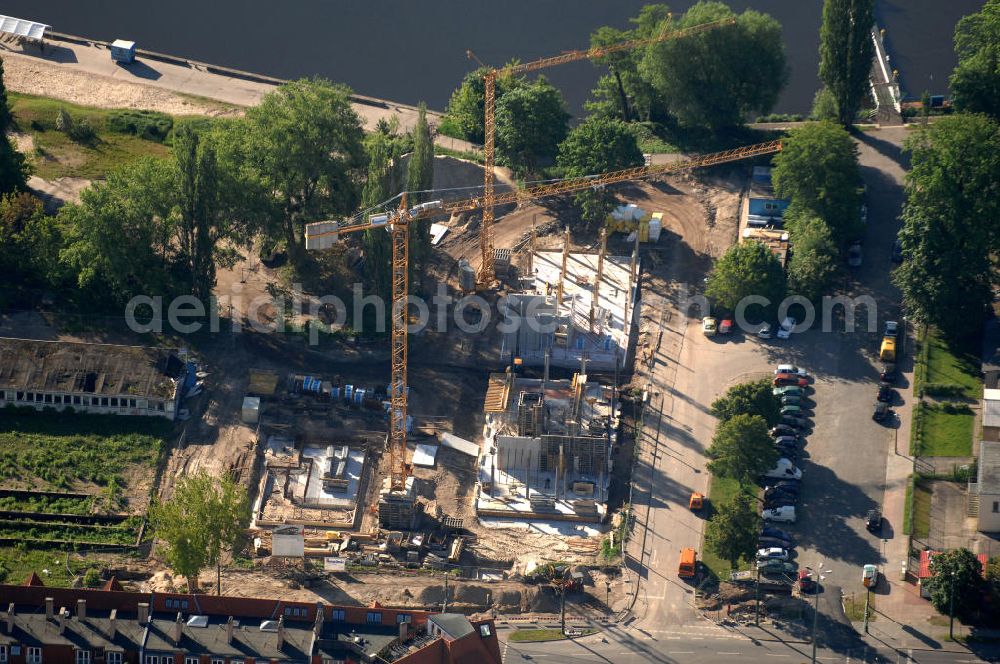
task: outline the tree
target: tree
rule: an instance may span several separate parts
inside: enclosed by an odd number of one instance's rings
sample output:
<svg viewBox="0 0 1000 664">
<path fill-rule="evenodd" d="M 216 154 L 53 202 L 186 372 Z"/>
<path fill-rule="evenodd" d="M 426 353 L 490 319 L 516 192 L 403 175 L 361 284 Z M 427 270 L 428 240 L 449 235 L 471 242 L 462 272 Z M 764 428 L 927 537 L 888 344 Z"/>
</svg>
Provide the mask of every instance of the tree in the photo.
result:
<svg viewBox="0 0 1000 664">
<path fill-rule="evenodd" d="M 737 415 L 757 415 L 764 419 L 770 427 L 776 424 L 780 417 L 780 402 L 772 393 L 771 381 L 766 377 L 757 381 L 742 383 L 729 388 L 725 394 L 714 401 L 711 406 L 711 414 L 723 421 L 729 420 Z"/>
<path fill-rule="evenodd" d="M 250 508 L 245 488 L 226 475 L 218 478 L 203 471 L 181 479 L 175 487 L 173 496 L 169 501 L 153 505 L 149 514 L 157 536 L 166 543 L 165 557 L 168 564 L 176 573 L 186 578 L 192 592 L 196 587 L 199 572 L 207 566 L 217 566 L 217 594 L 221 593 L 221 559 L 224 552 L 234 548 L 250 515 Z"/>
<path fill-rule="evenodd" d="M 177 268 L 174 238 L 176 218 L 173 213 L 175 202 L 175 170 L 169 161 L 151 158 L 142 158 L 126 164 L 109 173 L 104 182 L 96 182 L 82 192 L 80 204 L 68 204 L 58 212 L 62 224 L 67 230 L 66 246 L 61 253 L 61 260 L 76 272 L 78 286 L 103 295 L 102 299 L 109 304 L 122 305 L 135 295 L 163 296 L 167 298 L 184 293 L 187 279 Z"/>
<path fill-rule="evenodd" d="M 11 139 L 4 135 L 0 139 L 0 195 L 25 190 L 27 181 L 31 173 L 30 167 L 24 157 L 16 148 Z"/>
<path fill-rule="evenodd" d="M 705 530 L 705 542 L 711 552 L 730 563 L 732 569 L 736 569 L 741 559 L 752 560 L 755 554 L 761 523 L 761 518 L 752 497 L 744 493 L 738 493 L 732 500 L 717 507 L 716 513 L 707 524 Z"/>
<path fill-rule="evenodd" d="M 345 215 L 356 210 L 366 164 L 361 121 L 351 106 L 348 88 L 319 79 L 303 79 L 285 84 L 264 96 L 259 104 L 248 109 L 245 122 L 230 124 L 229 148 L 240 148 L 242 152 L 241 167 L 254 170 L 267 191 L 273 192 L 272 204 L 278 223 L 278 235 L 286 244 L 291 262 L 300 265 L 304 256 L 304 223 L 329 217 Z"/>
<path fill-rule="evenodd" d="M 4 68 L 3 59 L 0 57 L 0 136 L 6 136 L 8 131 L 13 127 L 14 119 L 9 105 L 4 78 Z"/>
<path fill-rule="evenodd" d="M 590 117 L 571 131 L 559 148 L 558 164 L 564 171 L 566 177 L 580 177 L 642 165 L 645 161 L 634 136 L 626 124 L 620 120 L 598 117 Z M 602 220 L 613 207 L 616 199 L 610 191 L 586 191 L 576 194 L 575 201 L 587 223 L 596 223 Z"/>
<path fill-rule="evenodd" d="M 758 415 L 738 414 L 719 423 L 707 452 L 710 459 L 707 466 L 711 473 L 721 476 L 734 478 L 742 484 L 748 484 L 754 481 L 762 474 L 775 467 L 779 454 L 769 434 L 767 422 Z"/>
<path fill-rule="evenodd" d="M 417 120 L 413 130 L 413 149 L 407 167 L 406 190 L 410 192 L 426 192 L 433 189 L 434 173 L 434 145 L 426 115 L 426 104 L 420 103 Z M 410 226 L 409 234 L 411 267 L 423 267 L 430 254 L 431 246 L 430 221 L 422 220 Z M 412 193 L 412 201 L 418 203 L 428 200 L 429 193 Z M 411 271 L 411 276 L 417 273 Z"/>
<path fill-rule="evenodd" d="M 981 562 L 967 547 L 935 554 L 930 563 L 931 578 L 926 582 L 932 605 L 941 613 L 948 615 L 953 604 L 954 616 L 964 620 L 975 617 L 976 608 L 980 603 L 981 592 L 984 586 Z M 954 593 L 954 601 L 952 605 L 952 593 Z"/>
<path fill-rule="evenodd" d="M 644 49 L 629 49 L 615 52 L 592 60 L 594 66 L 607 67 L 608 73 L 600 78 L 597 87 L 591 92 L 595 99 L 585 105 L 590 113 L 627 121 L 661 121 L 666 119 L 666 105 L 651 84 L 640 74 L 639 64 L 644 54 Z M 631 30 L 625 31 L 604 25 L 591 35 L 591 48 L 603 47 L 629 40 L 648 38 L 658 34 L 667 23 L 670 13 L 666 4 L 644 5 L 638 17 L 629 20 L 636 26 Z"/>
<path fill-rule="evenodd" d="M 788 283 L 789 291 L 816 303 L 823 294 L 837 271 L 837 258 L 839 254 L 837 245 L 827 224 L 817 216 L 807 211 L 794 224 L 794 230 L 792 234 L 793 249 L 788 269 Z M 788 214 L 786 209 L 786 226 Z"/>
<path fill-rule="evenodd" d="M 846 127 L 852 125 L 863 100 L 869 89 L 869 75 L 873 64 L 874 46 L 871 35 L 871 30 L 874 23 L 874 0 L 825 0 L 820 35 L 820 77 L 831 92 L 836 102 L 839 123 Z"/>
<path fill-rule="evenodd" d="M 788 78 L 788 73 L 780 24 L 767 14 L 748 10 L 737 16 L 735 24 L 716 28 L 700 34 L 649 45 L 640 64 L 640 71 L 681 124 L 717 130 L 740 126 L 748 115 L 765 115 L 771 110 Z M 735 16 L 731 9 L 721 2 L 702 0 L 689 9 L 671 28 L 682 29 Z"/>
<path fill-rule="evenodd" d="M 1000 0 L 987 0 L 982 9 L 978 12 L 962 18 L 957 24 L 955 32 L 955 50 L 959 61 L 950 79 L 950 85 L 955 105 L 961 111 L 989 114 L 994 120 L 1000 120 Z"/>
<path fill-rule="evenodd" d="M 906 148 L 911 153 L 911 169 L 906 178 L 902 228 L 900 237 L 906 261 L 894 271 L 894 280 L 902 291 L 905 304 L 913 319 L 936 326 L 953 341 L 975 334 L 989 307 L 997 280 L 993 257 L 1000 246 L 1000 231 L 992 220 L 1000 219 L 1000 194 L 996 175 L 1000 170 L 1000 127 L 984 115 L 957 115 L 943 118 L 923 128 L 907 141 Z"/>
<path fill-rule="evenodd" d="M 539 161 L 551 160 L 556 156 L 559 144 L 566 138 L 569 117 L 561 93 L 541 75 L 537 80 L 507 92 L 498 101 L 496 109 L 496 124 L 495 133 L 497 161 L 512 168 L 516 175 L 522 176 L 534 170 Z"/>
<path fill-rule="evenodd" d="M 761 296 L 767 299 L 767 304 L 761 304 L 764 312 L 764 318 L 772 318 L 773 311 L 784 297 L 786 288 L 784 271 L 779 261 L 763 243 L 755 241 L 746 241 L 732 246 L 716 264 L 708 279 L 706 294 L 717 306 L 728 312 L 735 312 L 741 301 L 750 296 Z"/>
<path fill-rule="evenodd" d="M 362 191 L 361 204 L 363 209 L 372 212 L 377 212 L 376 207 L 391 198 L 398 189 L 399 175 L 399 144 L 387 126 L 383 131 L 376 131 L 366 137 L 365 144 L 368 160 L 368 175 Z M 387 302 L 391 296 L 391 239 L 385 228 L 372 228 L 364 232 L 365 262 L 365 276 L 374 291 Z"/>
<path fill-rule="evenodd" d="M 484 117 L 485 113 L 485 75 L 489 69 L 482 67 L 467 74 L 459 88 L 454 91 L 447 107 L 445 120 L 442 124 L 442 130 L 449 129 L 460 138 L 479 144 L 485 143 Z M 511 76 L 505 76 L 496 78 L 495 89 L 496 106 L 505 94 L 525 84 L 523 77 Z"/>
<path fill-rule="evenodd" d="M 831 121 L 836 122 L 838 118 L 837 102 L 830 90 L 824 86 L 817 91 L 814 97 L 812 108 L 810 115 L 810 119 L 818 121 Z"/>
<path fill-rule="evenodd" d="M 812 211 L 826 222 L 833 236 L 844 243 L 858 238 L 863 230 L 860 214 L 858 147 L 845 129 L 830 122 L 808 122 L 792 131 L 782 141 L 782 150 L 774 158 L 773 180 L 775 192 L 782 198 L 791 199 L 795 205 Z"/>
</svg>

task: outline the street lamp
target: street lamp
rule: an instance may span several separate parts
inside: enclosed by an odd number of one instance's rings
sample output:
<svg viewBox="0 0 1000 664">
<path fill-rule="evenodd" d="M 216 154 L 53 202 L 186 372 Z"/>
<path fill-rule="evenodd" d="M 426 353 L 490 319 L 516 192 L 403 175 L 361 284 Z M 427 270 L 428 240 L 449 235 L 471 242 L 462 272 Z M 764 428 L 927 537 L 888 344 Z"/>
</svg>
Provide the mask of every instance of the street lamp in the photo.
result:
<svg viewBox="0 0 1000 664">
<path fill-rule="evenodd" d="M 954 595 L 955 577 L 956 575 L 954 569 L 949 573 L 950 581 L 949 623 L 949 639 L 953 641 L 954 639 L 953 634 L 954 612 Z"/>
<path fill-rule="evenodd" d="M 818 610 L 818 602 L 820 590 L 820 582 L 826 578 L 820 574 L 823 564 L 821 560 L 815 572 L 819 580 L 814 580 L 814 586 L 813 590 L 814 596 L 814 613 L 812 631 L 812 656 L 811 658 L 812 664 L 816 664 L 817 660 L 817 642 Z"/>
</svg>

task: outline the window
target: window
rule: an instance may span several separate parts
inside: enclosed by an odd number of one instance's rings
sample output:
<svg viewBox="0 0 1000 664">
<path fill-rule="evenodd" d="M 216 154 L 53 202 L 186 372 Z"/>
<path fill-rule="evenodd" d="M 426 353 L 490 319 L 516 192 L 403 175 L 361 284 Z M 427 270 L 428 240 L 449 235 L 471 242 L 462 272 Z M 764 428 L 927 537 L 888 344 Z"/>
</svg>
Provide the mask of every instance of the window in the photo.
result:
<svg viewBox="0 0 1000 664">
<path fill-rule="evenodd" d="M 123 664 L 123 653 L 118 651 L 107 651 L 105 655 L 105 664 Z"/>
<path fill-rule="evenodd" d="M 367 613 L 366 622 L 369 624 L 375 624 L 377 625 L 382 623 L 382 615 L 380 611 L 369 611 Z"/>
<path fill-rule="evenodd" d="M 331 619 L 333 621 L 337 621 L 341 622 L 345 621 L 345 611 L 342 609 L 336 609 L 336 608 L 332 610 Z"/>
<path fill-rule="evenodd" d="M 491 629 L 489 624 L 484 624 L 479 626 L 479 630 L 482 638 L 487 638 L 491 636 Z"/>
<path fill-rule="evenodd" d="M 5 663 L 8 661 L 7 646 L 3 645 L 0 645 L 0 663 Z"/>
<path fill-rule="evenodd" d="M 993 513 L 1000 513 L 1000 501 L 993 501 L 992 510 Z"/>
<path fill-rule="evenodd" d="M 345 664 L 347 660 L 341 659 L 336 659 L 322 658 L 322 664 Z"/>
<path fill-rule="evenodd" d="M 144 664 L 160 664 L 160 657 L 155 655 L 146 655 Z"/>
<path fill-rule="evenodd" d="M 19 401 L 23 401 L 25 398 L 25 393 L 23 392 L 17 392 L 16 395 L 16 400 Z"/>
<path fill-rule="evenodd" d="M 307 611 L 305 608 L 297 607 L 286 607 L 284 610 L 284 615 L 290 617 L 304 617 L 307 615 Z"/>
<path fill-rule="evenodd" d="M 211 657 L 211 664 L 224 664 L 224 659 L 222 658 L 217 658 L 213 657 L 212 659 Z"/>
<path fill-rule="evenodd" d="M 91 652 L 88 650 L 77 649 L 75 652 L 75 664 L 90 664 L 91 658 Z"/>
<path fill-rule="evenodd" d="M 119 403 L 119 402 L 118 398 L 111 398 L 110 403 L 111 407 L 118 407 Z"/>
<path fill-rule="evenodd" d="M 101 397 L 100 400 L 100 406 L 105 407 L 109 406 L 108 405 L 108 397 Z"/>
<path fill-rule="evenodd" d="M 57 404 L 62 404 L 62 395 L 55 395 L 54 398 L 54 403 Z"/>
<path fill-rule="evenodd" d="M 164 602 L 167 609 L 173 609 L 188 610 L 189 604 L 187 600 L 168 599 Z"/>
<path fill-rule="evenodd" d="M 407 623 L 411 623 L 411 614 L 396 614 L 396 620 L 397 624 Z"/>
<path fill-rule="evenodd" d="M 184 664 L 199 664 L 201 658 L 197 657 L 185 657 L 184 660 Z"/>
<path fill-rule="evenodd" d="M 51 394 L 45 394 L 44 397 L 44 402 L 47 403 L 53 403 L 53 395 Z"/>
<path fill-rule="evenodd" d="M 80 396 L 74 395 L 72 398 L 72 403 L 75 405 L 81 405 L 81 401 L 82 401 Z"/>
<path fill-rule="evenodd" d="M 244 664 L 244 660 L 240 659 L 230 659 L 230 664 Z"/>
<path fill-rule="evenodd" d="M 27 649 L 26 658 L 27 664 L 42 664 L 42 649 L 39 647 L 28 647 Z"/>
</svg>

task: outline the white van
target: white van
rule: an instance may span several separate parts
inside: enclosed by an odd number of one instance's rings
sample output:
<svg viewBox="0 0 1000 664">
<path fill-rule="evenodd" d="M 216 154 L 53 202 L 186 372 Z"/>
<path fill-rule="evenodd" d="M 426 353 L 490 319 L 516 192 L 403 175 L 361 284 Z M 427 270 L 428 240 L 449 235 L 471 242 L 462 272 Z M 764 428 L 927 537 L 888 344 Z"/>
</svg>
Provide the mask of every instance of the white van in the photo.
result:
<svg viewBox="0 0 1000 664">
<path fill-rule="evenodd" d="M 794 466 L 789 459 L 783 457 L 778 459 L 776 466 L 763 475 L 767 478 L 801 480 L 802 475 L 802 471 Z"/>
<path fill-rule="evenodd" d="M 763 520 L 771 522 L 779 522 L 794 523 L 796 520 L 795 506 L 783 506 L 775 508 L 763 510 L 762 514 Z"/>
</svg>

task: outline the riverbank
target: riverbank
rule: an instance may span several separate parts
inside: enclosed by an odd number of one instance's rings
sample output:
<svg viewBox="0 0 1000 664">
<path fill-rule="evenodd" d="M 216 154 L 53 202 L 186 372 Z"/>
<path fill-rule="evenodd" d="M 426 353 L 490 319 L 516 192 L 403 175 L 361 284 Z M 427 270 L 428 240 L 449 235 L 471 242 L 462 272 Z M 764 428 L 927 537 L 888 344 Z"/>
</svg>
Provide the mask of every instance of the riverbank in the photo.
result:
<svg viewBox="0 0 1000 664">
<path fill-rule="evenodd" d="M 256 105 L 262 97 L 283 82 L 279 79 L 231 70 L 161 54 L 141 53 L 133 65 L 120 65 L 111 61 L 108 45 L 103 42 L 59 35 L 59 40 L 46 40 L 44 44 L 0 41 L 0 55 L 4 60 L 5 84 L 13 91 L 54 98 L 86 106 L 156 110 L 173 115 L 202 115 L 217 116 L 240 115 L 246 107 Z M 411 129 L 416 121 L 417 109 L 412 106 L 354 95 L 352 105 L 369 131 L 381 120 L 397 116 L 402 129 Z M 437 137 L 435 143 L 454 150 L 467 151 L 474 149 L 471 144 L 446 137 Z M 440 124 L 440 112 L 428 111 L 428 120 L 433 125 Z"/>
</svg>

